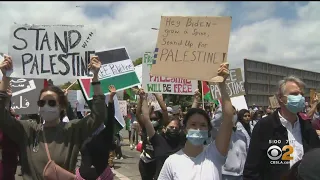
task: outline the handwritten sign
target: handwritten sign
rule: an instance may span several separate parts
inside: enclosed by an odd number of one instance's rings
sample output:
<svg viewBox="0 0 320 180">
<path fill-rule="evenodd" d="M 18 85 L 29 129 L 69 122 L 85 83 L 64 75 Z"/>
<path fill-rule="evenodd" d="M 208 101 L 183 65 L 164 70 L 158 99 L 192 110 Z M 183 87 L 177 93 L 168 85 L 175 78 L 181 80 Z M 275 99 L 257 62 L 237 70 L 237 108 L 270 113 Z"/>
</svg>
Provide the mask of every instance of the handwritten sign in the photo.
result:
<svg viewBox="0 0 320 180">
<path fill-rule="evenodd" d="M 193 80 L 197 80 L 212 81 L 213 78 L 217 76 L 217 70 L 222 62 L 226 62 L 228 49 L 231 26 L 231 17 L 193 17 L 171 16 L 162 16 L 161 19 L 160 26 L 155 54 L 156 62 L 151 69 L 151 74 L 154 76 L 160 76 L 182 78 Z"/>
<path fill-rule="evenodd" d="M 230 97 L 234 97 L 241 96 L 245 95 L 244 81 L 242 77 L 241 68 L 236 68 L 238 69 L 232 69 L 229 71 L 230 75 L 228 79 L 226 80 L 227 90 Z M 209 82 L 210 86 L 210 88 L 213 99 L 220 99 L 221 97 L 221 93 L 219 87 L 216 83 Z"/>
<path fill-rule="evenodd" d="M 150 69 L 152 65 L 154 58 L 154 54 L 152 53 L 146 52 L 143 57 L 142 68 L 142 86 L 145 91 L 149 93 L 173 94 L 186 95 L 193 95 L 195 90 L 198 88 L 197 85 L 197 81 L 195 80 L 189 80 L 181 78 L 174 78 L 159 76 L 154 76 L 150 74 Z"/>
<path fill-rule="evenodd" d="M 58 77 L 86 77 L 88 74 L 88 70 L 87 65 L 89 64 L 90 58 L 95 53 L 92 45 L 95 34 L 96 34 L 94 29 L 90 27 L 81 25 L 12 25 L 10 33 L 9 53 L 14 60 L 13 63 L 14 70 L 7 73 L 7 75 L 11 75 L 11 77 L 38 78 L 44 79 L 45 78 L 49 79 L 53 76 Z"/>
<path fill-rule="evenodd" d="M 121 113 L 123 116 L 127 116 L 127 101 L 123 100 L 119 100 L 119 105 Z"/>
<path fill-rule="evenodd" d="M 271 108 L 279 108 L 280 106 L 277 99 L 275 95 L 270 97 L 269 96 L 269 100 Z"/>
<path fill-rule="evenodd" d="M 10 82 L 10 83 L 12 90 L 11 108 L 14 109 L 17 114 L 37 114 L 38 112 L 38 107 L 37 103 L 41 89 L 43 89 L 44 84 L 44 80 L 42 79 L 32 79 L 16 78 L 12 78 Z"/>
<path fill-rule="evenodd" d="M 99 73 L 99 79 L 101 83 L 102 90 L 105 95 L 109 94 L 108 86 L 114 85 L 118 91 L 124 90 L 138 85 L 140 84 L 139 78 L 138 78 L 133 64 L 125 47 L 121 47 L 119 48 L 115 48 L 100 52 L 96 52 L 96 54 L 100 59 L 102 64 Z M 85 83 L 89 78 L 84 78 L 80 80 L 80 85 L 84 90 L 87 100 L 91 100 L 93 95 L 93 89 L 90 83 Z"/>
</svg>

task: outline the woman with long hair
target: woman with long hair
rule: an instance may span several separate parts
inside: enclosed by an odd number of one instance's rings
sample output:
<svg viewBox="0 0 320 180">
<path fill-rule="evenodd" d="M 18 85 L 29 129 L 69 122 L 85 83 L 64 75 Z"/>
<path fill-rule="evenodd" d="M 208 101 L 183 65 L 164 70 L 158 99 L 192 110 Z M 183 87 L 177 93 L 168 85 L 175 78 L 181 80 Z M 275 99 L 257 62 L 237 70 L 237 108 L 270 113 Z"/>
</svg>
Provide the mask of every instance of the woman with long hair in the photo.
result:
<svg viewBox="0 0 320 180">
<path fill-rule="evenodd" d="M 76 178 L 74 174 L 79 149 L 83 143 L 103 122 L 106 118 L 105 96 L 103 95 L 98 78 L 98 73 L 101 66 L 99 59 L 95 56 L 91 58 L 90 63 L 88 67 L 94 74 L 92 82 L 94 96 L 93 97 L 91 114 L 83 119 L 74 120 L 68 123 L 61 122 L 61 118 L 65 117 L 65 110 L 67 107 L 67 99 L 64 93 L 59 87 L 51 86 L 45 88 L 41 90 L 38 102 L 39 114 L 44 123 L 37 124 L 35 121 L 27 121 L 14 120 L 9 111 L 4 107 L 8 97 L 6 92 L 11 78 L 6 76 L 6 72 L 12 69 L 12 58 L 6 55 L 4 61 L 0 63 L 0 68 L 3 74 L 2 81 L 0 85 L 0 117 L 0 127 L 7 136 L 19 145 L 21 154 L 21 165 L 23 169 L 23 179 L 28 180 L 57 179 L 59 178 L 67 180 Z"/>
<path fill-rule="evenodd" d="M 250 111 L 245 109 L 241 109 L 238 113 L 238 120 L 244 128 L 250 137 L 251 137 L 252 129 L 253 131 L 253 126 L 250 125 L 251 118 Z"/>
<path fill-rule="evenodd" d="M 159 134 L 156 131 L 151 121 L 157 121 L 157 119 L 150 120 L 150 113 L 148 113 L 149 109 L 147 101 L 147 97 L 143 89 L 139 89 L 139 95 L 140 97 L 138 107 L 136 112 L 140 114 L 142 110 L 143 117 L 140 118 L 140 122 L 146 130 L 147 135 L 152 145 L 154 150 L 155 164 L 155 173 L 153 179 L 157 179 L 163 165 L 163 164 L 168 156 L 176 152 L 182 148 L 182 146 L 185 142 L 181 137 L 180 120 L 174 116 L 170 116 L 169 121 L 164 124 L 164 131 Z"/>
<path fill-rule="evenodd" d="M 207 146 L 204 145 L 205 141 L 209 138 L 209 134 L 212 128 L 209 115 L 204 110 L 197 108 L 192 108 L 188 110 L 183 122 L 187 140 L 183 148 L 179 151 L 167 158 L 161 170 L 158 180 L 175 180 L 179 179 L 210 180 L 216 180 L 221 179 L 222 170 L 222 166 L 225 162 L 229 147 L 230 138 L 232 133 L 233 121 L 232 123 L 234 109 L 233 110 L 230 98 L 227 92 L 225 81 L 229 74 L 228 65 L 226 64 L 221 64 L 218 70 L 218 76 L 223 77 L 223 82 L 219 83 L 222 101 L 223 121 L 217 136 L 215 140 Z M 144 116 L 148 116 L 144 112 Z"/>
</svg>

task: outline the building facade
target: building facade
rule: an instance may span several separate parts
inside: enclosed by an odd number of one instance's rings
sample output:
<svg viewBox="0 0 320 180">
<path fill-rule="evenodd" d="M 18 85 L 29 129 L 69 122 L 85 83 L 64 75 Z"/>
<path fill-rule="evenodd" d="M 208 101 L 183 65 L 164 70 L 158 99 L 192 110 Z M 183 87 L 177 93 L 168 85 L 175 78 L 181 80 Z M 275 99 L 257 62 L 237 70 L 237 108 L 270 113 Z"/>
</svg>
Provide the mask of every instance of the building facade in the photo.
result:
<svg viewBox="0 0 320 180">
<path fill-rule="evenodd" d="M 269 106 L 269 97 L 276 94 L 278 82 L 286 76 L 293 75 L 300 78 L 305 82 L 306 86 L 305 93 L 306 101 L 309 101 L 310 95 L 310 89 L 315 89 L 320 93 L 320 73 L 313 72 L 304 70 L 287 67 L 253 60 L 244 59 L 244 72 L 245 82 L 244 84 L 246 92 L 246 97 L 247 105 L 250 106 L 254 105 L 259 106 L 265 106 L 263 107 Z"/>
</svg>

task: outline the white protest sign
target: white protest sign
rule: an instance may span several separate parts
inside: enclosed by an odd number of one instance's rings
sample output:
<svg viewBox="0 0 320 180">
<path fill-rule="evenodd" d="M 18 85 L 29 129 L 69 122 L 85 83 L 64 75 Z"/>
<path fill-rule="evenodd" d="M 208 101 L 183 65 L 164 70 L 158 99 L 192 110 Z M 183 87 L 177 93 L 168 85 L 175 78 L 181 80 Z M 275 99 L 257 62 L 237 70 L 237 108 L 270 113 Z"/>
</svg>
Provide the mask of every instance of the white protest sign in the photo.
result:
<svg viewBox="0 0 320 180">
<path fill-rule="evenodd" d="M 135 66 L 135 71 L 137 75 L 140 82 L 140 84 L 142 84 L 142 64 Z M 141 86 L 142 85 L 138 85 L 139 88 L 141 88 Z"/>
<path fill-rule="evenodd" d="M 90 111 L 90 109 L 85 100 L 85 98 L 84 98 L 82 93 L 81 90 L 77 90 L 77 105 L 76 107 L 78 112 L 81 111 L 81 112 L 84 111 Z"/>
<path fill-rule="evenodd" d="M 120 110 L 123 116 L 127 116 L 127 101 L 123 100 L 119 100 L 119 104 Z"/>
<path fill-rule="evenodd" d="M 121 126 L 124 127 L 125 125 L 125 121 L 123 117 L 123 114 L 121 112 L 119 101 L 117 97 L 118 96 L 114 96 L 113 100 L 114 100 L 115 116 L 115 117 Z M 110 96 L 108 95 L 106 95 L 105 103 L 108 104 L 108 103 Z"/>
<path fill-rule="evenodd" d="M 154 54 L 149 52 L 145 52 L 143 57 L 142 66 L 142 86 L 145 91 L 145 92 L 150 93 L 173 94 L 186 95 L 193 95 L 195 90 L 198 88 L 197 85 L 197 80 L 189 80 L 182 78 L 174 78 L 159 76 L 153 76 L 150 74 L 150 70 L 152 66 L 154 59 Z"/>
<path fill-rule="evenodd" d="M 96 35 L 95 29 L 89 26 L 79 25 L 20 25 L 16 24 L 11 27 L 9 39 L 10 38 L 8 50 L 9 50 L 9 54 L 13 59 L 13 70 L 11 77 L 37 78 L 46 79 L 52 78 L 52 76 L 65 78 L 66 77 L 86 77 L 88 74 L 88 65 L 90 61 L 90 57 L 95 54 L 93 44 L 95 35 Z"/>
</svg>

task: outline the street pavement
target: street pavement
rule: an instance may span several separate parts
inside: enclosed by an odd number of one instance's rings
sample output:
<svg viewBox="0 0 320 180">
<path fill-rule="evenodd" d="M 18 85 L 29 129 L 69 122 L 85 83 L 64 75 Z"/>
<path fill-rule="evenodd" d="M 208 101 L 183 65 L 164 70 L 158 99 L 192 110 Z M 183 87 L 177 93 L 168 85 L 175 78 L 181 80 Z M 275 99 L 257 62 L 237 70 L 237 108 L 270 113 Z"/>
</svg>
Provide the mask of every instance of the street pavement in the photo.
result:
<svg viewBox="0 0 320 180">
<path fill-rule="evenodd" d="M 140 153 L 134 149 L 135 150 L 130 150 L 128 137 L 128 133 L 125 131 L 121 131 L 122 135 L 123 135 L 124 139 L 122 143 L 122 151 L 124 158 L 125 159 L 119 160 L 114 160 L 115 168 L 114 167 L 115 180 L 141 180 L 138 166 Z M 16 175 L 16 180 L 23 180 L 21 176 Z M 21 170 L 19 166 L 17 171 Z"/>
</svg>

